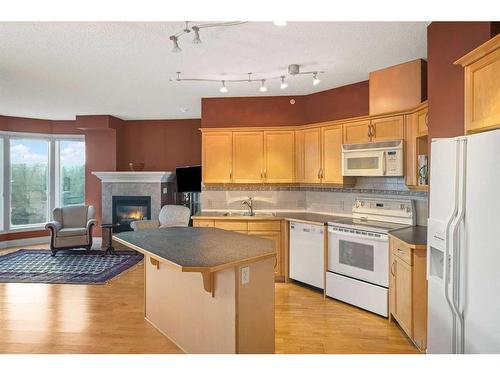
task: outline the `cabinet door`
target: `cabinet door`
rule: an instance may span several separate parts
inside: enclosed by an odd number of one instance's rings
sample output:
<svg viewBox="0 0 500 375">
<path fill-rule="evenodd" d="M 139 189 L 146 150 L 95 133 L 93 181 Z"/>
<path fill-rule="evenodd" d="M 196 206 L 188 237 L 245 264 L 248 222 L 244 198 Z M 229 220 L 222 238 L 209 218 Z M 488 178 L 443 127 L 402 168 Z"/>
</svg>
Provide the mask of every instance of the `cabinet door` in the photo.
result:
<svg viewBox="0 0 500 375">
<path fill-rule="evenodd" d="M 275 244 L 276 255 L 275 270 L 275 275 L 280 276 L 283 274 L 282 269 L 282 256 L 281 251 L 282 253 L 281 244 L 281 232 L 265 231 L 249 231 L 248 234 L 263 238 L 272 240 Z"/>
<path fill-rule="evenodd" d="M 465 68 L 465 123 L 467 133 L 493 129 L 500 127 L 500 48 L 486 55 Z"/>
<path fill-rule="evenodd" d="M 373 135 L 372 140 L 373 141 L 394 140 L 403 139 L 404 135 L 404 116 L 396 116 L 390 117 L 382 118 L 371 120 L 372 130 Z"/>
<path fill-rule="evenodd" d="M 418 111 L 416 115 L 417 117 L 417 135 L 420 136 L 424 136 L 428 134 L 428 108 L 426 108 L 419 111 Z"/>
<path fill-rule="evenodd" d="M 395 294 L 395 314 L 394 314 L 400 325 L 409 337 L 413 337 L 412 326 L 412 268 L 398 257 L 394 257 L 395 261 L 395 283 L 396 287 Z"/>
<path fill-rule="evenodd" d="M 366 143 L 371 141 L 370 132 L 370 120 L 365 120 L 344 124 L 344 143 L 348 144 L 351 143 Z"/>
<path fill-rule="evenodd" d="M 389 278 L 389 311 L 390 315 L 395 315 L 396 313 L 396 262 L 395 257 L 392 251 L 393 245 L 393 241 L 391 237 L 390 243 L 391 249 L 389 257 L 390 258 L 389 262 L 389 273 L 390 271 Z"/>
<path fill-rule="evenodd" d="M 227 183 L 231 182 L 232 172 L 232 132 L 209 132 L 202 135 L 202 160 L 203 182 L 206 183 Z"/>
<path fill-rule="evenodd" d="M 238 183 L 259 183 L 263 182 L 263 159 L 264 155 L 263 138 L 263 131 L 256 131 L 252 132 L 233 132 L 233 182 Z"/>
<path fill-rule="evenodd" d="M 416 147 L 417 139 L 418 117 L 417 113 L 413 113 L 406 116 L 405 133 L 405 146 L 404 150 L 405 158 L 405 182 L 407 186 L 416 186 L 418 182 L 418 172 L 417 168 L 418 164 L 417 157 L 417 145 Z"/>
<path fill-rule="evenodd" d="M 295 182 L 303 183 L 305 178 L 304 171 L 304 130 L 296 130 L 295 133 Z"/>
<path fill-rule="evenodd" d="M 294 141 L 295 137 L 295 132 L 293 131 L 268 131 L 264 132 L 264 145 L 265 165 L 263 173 L 265 181 L 271 183 L 291 183 L 294 181 L 295 161 L 295 145 Z"/>
<path fill-rule="evenodd" d="M 307 129 L 303 131 L 303 151 L 304 177 L 303 182 L 308 183 L 317 183 L 321 182 L 320 167 L 321 169 L 321 132 L 320 128 L 315 128 L 313 129 Z"/>
<path fill-rule="evenodd" d="M 342 168 L 342 125 L 337 125 L 328 127 L 322 128 L 322 141 L 323 159 L 322 182 L 327 183 L 343 183 Z"/>
</svg>

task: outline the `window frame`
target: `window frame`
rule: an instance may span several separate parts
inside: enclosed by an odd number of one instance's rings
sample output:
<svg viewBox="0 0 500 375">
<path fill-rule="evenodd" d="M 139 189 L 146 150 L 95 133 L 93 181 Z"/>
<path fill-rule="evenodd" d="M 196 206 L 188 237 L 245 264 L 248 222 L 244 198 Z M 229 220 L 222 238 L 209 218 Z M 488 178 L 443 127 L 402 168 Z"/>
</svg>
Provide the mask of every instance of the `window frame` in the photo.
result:
<svg viewBox="0 0 500 375">
<path fill-rule="evenodd" d="M 77 134 L 73 135 L 63 134 L 49 134 L 22 132 L 0 131 L 0 136 L 3 140 L 3 170 L 1 170 L 3 181 L 3 194 L 2 198 L 3 206 L 3 212 L 1 213 L 3 220 L 3 227 L 0 227 L 0 233 L 31 231 L 45 228 L 45 223 L 35 224 L 18 225 L 12 226 L 10 221 L 11 207 L 11 192 L 10 186 L 11 176 L 10 143 L 11 139 L 23 139 L 44 140 L 48 142 L 48 189 L 47 193 L 48 201 L 47 207 L 48 207 L 47 217 L 49 221 L 52 220 L 52 210 L 59 205 L 60 198 L 58 195 L 59 173 L 58 169 L 60 165 L 59 160 L 60 156 L 57 152 L 59 147 L 59 141 L 81 141 L 85 142 L 85 136 Z M 84 200 L 86 199 L 86 190 L 83 186 Z"/>
</svg>

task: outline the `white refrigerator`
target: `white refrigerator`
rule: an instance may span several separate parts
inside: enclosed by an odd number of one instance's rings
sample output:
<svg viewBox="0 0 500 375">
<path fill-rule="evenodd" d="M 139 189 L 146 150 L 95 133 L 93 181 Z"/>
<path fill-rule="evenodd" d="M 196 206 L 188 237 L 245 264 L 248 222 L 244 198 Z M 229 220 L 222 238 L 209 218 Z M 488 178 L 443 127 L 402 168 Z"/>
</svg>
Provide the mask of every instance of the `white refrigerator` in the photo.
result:
<svg viewBox="0 0 500 375">
<path fill-rule="evenodd" d="M 430 180 L 431 184 L 428 230 L 427 267 L 428 293 L 428 332 L 427 353 L 500 353 L 500 130 L 462 137 L 433 140 L 431 146 Z"/>
</svg>

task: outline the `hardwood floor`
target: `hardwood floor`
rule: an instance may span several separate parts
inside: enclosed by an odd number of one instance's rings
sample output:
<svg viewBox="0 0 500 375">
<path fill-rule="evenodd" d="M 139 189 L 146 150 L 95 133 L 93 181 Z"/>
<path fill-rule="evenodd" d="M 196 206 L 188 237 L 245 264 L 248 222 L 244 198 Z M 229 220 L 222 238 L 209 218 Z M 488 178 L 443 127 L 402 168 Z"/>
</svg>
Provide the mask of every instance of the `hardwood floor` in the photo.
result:
<svg viewBox="0 0 500 375">
<path fill-rule="evenodd" d="M 177 347 L 143 319 L 143 267 L 142 263 L 105 285 L 19 284 L 0 284 L 0 353 L 182 353 Z M 414 353 L 418 352 L 398 328 L 386 319 L 331 299 L 324 299 L 322 293 L 292 283 L 284 284 L 277 283 L 276 288 L 276 353 Z M 0 250 L 0 254 L 15 250 Z"/>
</svg>

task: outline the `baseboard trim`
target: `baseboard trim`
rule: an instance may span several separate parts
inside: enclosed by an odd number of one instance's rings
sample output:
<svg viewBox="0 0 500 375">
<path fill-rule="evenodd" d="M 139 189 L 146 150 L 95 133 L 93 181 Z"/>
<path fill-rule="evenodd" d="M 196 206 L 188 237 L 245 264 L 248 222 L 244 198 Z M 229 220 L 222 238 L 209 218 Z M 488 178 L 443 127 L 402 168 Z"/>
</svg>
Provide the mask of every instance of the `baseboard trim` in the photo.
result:
<svg viewBox="0 0 500 375">
<path fill-rule="evenodd" d="M 0 241 L 0 249 L 4 249 L 14 247 L 18 247 L 35 245 L 40 244 L 48 244 L 50 241 L 50 236 L 45 236 L 41 237 L 38 237 L 19 239 L 14 240 Z M 102 237 L 93 237 L 93 248 L 100 249 L 102 244 Z"/>
</svg>

